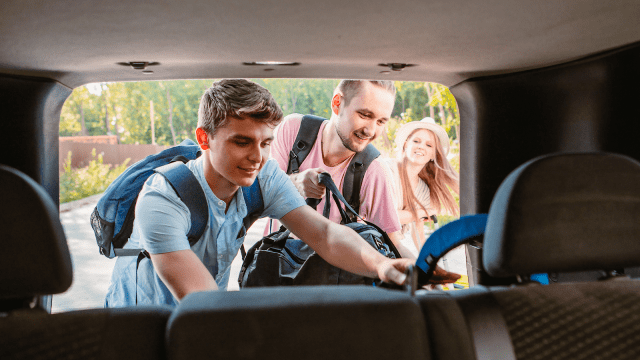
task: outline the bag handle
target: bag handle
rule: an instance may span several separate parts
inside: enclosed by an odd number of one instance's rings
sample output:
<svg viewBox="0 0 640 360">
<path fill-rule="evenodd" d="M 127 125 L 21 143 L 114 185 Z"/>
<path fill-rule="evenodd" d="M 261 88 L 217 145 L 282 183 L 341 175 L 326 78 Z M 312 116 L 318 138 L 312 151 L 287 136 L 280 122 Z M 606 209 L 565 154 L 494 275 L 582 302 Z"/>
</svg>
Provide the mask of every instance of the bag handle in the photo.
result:
<svg viewBox="0 0 640 360">
<path fill-rule="evenodd" d="M 401 258 L 401 255 L 389 237 L 388 234 L 375 224 L 368 221 L 363 218 L 350 206 L 333 181 L 330 174 L 326 172 L 323 172 L 318 175 L 319 182 L 326 186 L 326 199 L 323 214 L 327 219 L 329 217 L 330 209 L 330 201 L 329 194 L 332 196 L 341 213 L 341 215 L 344 224 L 348 224 L 354 222 L 358 219 L 362 220 L 366 224 L 375 228 L 383 236 L 384 242 L 389 248 L 390 251 L 394 254 L 396 258 Z M 349 217 L 345 211 L 348 210 L 355 215 L 355 218 Z M 342 208 L 340 203 L 344 204 L 346 208 Z M 355 221 L 351 219 L 356 219 Z"/>
<path fill-rule="evenodd" d="M 323 172 L 318 175 L 318 179 L 321 184 L 325 185 L 326 191 L 326 195 L 325 206 L 323 211 L 323 215 L 327 218 L 329 218 L 330 210 L 330 196 L 332 196 L 337 205 L 344 223 L 348 223 L 352 222 L 347 215 L 346 210 L 348 210 L 358 218 L 365 221 L 349 204 L 339 190 L 328 172 Z M 345 206 L 342 209 L 341 203 Z"/>
</svg>

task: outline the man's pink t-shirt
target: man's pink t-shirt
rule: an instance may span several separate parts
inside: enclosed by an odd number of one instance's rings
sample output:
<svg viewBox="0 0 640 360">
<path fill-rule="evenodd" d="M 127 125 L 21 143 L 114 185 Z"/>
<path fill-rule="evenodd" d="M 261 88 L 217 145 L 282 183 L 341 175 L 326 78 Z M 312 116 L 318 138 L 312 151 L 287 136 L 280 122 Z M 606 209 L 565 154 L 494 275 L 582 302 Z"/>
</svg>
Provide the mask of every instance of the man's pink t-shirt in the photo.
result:
<svg viewBox="0 0 640 360">
<path fill-rule="evenodd" d="M 366 172 L 361 186 L 360 197 L 361 204 L 360 209 L 360 215 L 367 220 L 377 225 L 383 230 L 388 233 L 399 231 L 401 227 L 394 204 L 391 184 L 387 180 L 387 175 L 379 157 L 370 164 Z M 301 125 L 302 115 L 298 114 L 291 114 L 285 118 L 281 124 L 276 128 L 274 139 L 271 146 L 271 157 L 275 159 L 283 171 L 288 169 L 289 154 Z M 330 173 L 335 183 L 341 191 L 347 167 L 352 158 L 350 157 L 333 168 L 324 164 L 321 147 L 323 129 L 329 122 L 325 121 L 321 126 L 318 136 L 309 154 L 298 168 L 300 172 L 312 168 L 321 168 Z M 340 224 L 340 213 L 332 200 L 330 219 L 335 222 Z M 277 221 L 273 220 L 271 226 L 267 225 L 265 234 L 278 229 L 280 225 Z M 322 213 L 325 201 L 325 196 L 317 207 L 318 212 Z"/>
</svg>

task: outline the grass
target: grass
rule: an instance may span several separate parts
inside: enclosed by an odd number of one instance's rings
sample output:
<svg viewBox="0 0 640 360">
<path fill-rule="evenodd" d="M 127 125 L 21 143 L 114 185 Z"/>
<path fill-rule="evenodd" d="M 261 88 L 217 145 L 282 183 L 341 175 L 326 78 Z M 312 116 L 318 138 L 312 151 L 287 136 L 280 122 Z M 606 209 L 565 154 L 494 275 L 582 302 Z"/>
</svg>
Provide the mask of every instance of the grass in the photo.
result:
<svg viewBox="0 0 640 360">
<path fill-rule="evenodd" d="M 103 154 L 96 155 L 96 150 L 92 149 L 92 159 L 87 167 L 75 169 L 71 168 L 71 160 L 72 152 L 68 153 L 64 166 L 64 171 L 60 176 L 60 203 L 78 200 L 86 197 L 104 192 L 110 183 L 127 168 L 130 159 L 126 159 L 122 164 L 114 167 L 111 165 L 103 163 Z"/>
</svg>

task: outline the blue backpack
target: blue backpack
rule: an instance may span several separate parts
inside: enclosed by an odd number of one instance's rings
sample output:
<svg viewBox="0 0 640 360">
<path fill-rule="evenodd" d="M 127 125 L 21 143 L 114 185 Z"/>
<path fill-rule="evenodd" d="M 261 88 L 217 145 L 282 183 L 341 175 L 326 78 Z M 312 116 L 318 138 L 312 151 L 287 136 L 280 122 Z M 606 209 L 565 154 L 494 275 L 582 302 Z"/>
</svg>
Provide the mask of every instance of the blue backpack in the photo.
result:
<svg viewBox="0 0 640 360">
<path fill-rule="evenodd" d="M 193 160 L 201 155 L 200 146 L 188 138 L 178 145 L 164 150 L 157 154 L 151 155 L 129 167 L 109 185 L 91 215 L 90 222 L 95 234 L 100 253 L 109 258 L 117 256 L 139 256 L 144 249 L 122 249 L 128 240 L 132 233 L 135 214 L 135 207 L 138 195 L 147 179 L 154 173 L 158 173 L 165 177 L 180 198 L 189 209 L 191 216 L 191 227 L 187 236 L 191 245 L 195 244 L 203 234 L 209 219 L 207 201 L 203 190 L 195 176 L 185 164 L 188 160 Z M 243 220 L 243 227 L 238 234 L 238 238 L 243 237 L 251 224 L 261 216 L 264 206 L 259 182 L 257 178 L 251 186 L 242 188 L 245 202 L 248 208 L 248 214 Z M 244 247 L 242 251 L 244 258 Z"/>
</svg>

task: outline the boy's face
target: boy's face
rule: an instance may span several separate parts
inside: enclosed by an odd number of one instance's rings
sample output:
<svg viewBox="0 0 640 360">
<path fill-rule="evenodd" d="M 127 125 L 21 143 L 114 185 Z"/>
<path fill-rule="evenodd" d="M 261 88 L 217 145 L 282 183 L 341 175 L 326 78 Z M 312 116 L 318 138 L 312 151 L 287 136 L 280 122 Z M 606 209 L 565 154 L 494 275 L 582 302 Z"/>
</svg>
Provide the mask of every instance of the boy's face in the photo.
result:
<svg viewBox="0 0 640 360">
<path fill-rule="evenodd" d="M 249 119 L 243 119 L 231 118 L 227 126 L 218 129 L 214 137 L 210 137 L 201 127 L 196 130 L 199 142 L 203 149 L 208 149 L 205 169 L 208 168 L 212 171 L 205 171 L 205 175 L 209 184 L 213 181 L 222 186 L 237 186 L 242 187 L 251 185 L 268 158 L 274 130 L 270 125 Z"/>
</svg>

